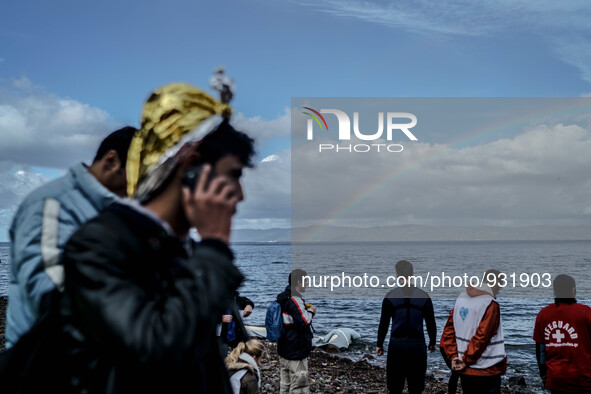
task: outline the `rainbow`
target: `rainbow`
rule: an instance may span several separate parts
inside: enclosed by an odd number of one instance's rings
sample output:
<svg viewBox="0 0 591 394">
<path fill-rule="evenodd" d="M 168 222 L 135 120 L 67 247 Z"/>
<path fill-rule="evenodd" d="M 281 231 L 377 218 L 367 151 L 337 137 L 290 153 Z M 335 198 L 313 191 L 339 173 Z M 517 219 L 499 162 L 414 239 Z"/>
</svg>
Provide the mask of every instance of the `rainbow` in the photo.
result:
<svg viewBox="0 0 591 394">
<path fill-rule="evenodd" d="M 445 145 L 435 146 L 429 153 L 407 161 L 403 165 L 391 172 L 379 177 L 344 200 L 339 204 L 335 204 L 320 221 L 319 225 L 311 226 L 306 235 L 296 242 L 311 242 L 324 232 L 335 220 L 343 217 L 360 203 L 379 192 L 394 181 L 420 167 L 438 158 L 449 149 L 460 149 L 485 143 L 488 138 L 523 129 L 532 123 L 532 119 L 536 119 L 538 124 L 559 119 L 563 116 L 569 116 L 570 120 L 579 115 L 588 115 L 591 111 L 591 100 L 587 98 L 558 98 L 565 101 L 558 104 L 554 100 L 547 103 L 541 103 L 530 110 L 509 118 L 498 117 L 499 121 L 493 122 L 472 130 L 469 134 L 461 135 Z M 523 100 L 521 97 L 514 100 Z"/>
</svg>

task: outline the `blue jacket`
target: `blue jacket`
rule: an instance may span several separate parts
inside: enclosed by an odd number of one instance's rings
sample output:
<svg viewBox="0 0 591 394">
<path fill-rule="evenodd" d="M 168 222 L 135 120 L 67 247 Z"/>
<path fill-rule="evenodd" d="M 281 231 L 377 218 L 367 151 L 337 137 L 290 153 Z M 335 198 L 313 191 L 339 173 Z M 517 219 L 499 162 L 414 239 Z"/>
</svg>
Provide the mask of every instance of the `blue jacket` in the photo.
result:
<svg viewBox="0 0 591 394">
<path fill-rule="evenodd" d="M 40 307 L 43 296 L 52 290 L 63 286 L 63 269 L 61 258 L 64 246 L 70 237 L 81 225 L 97 215 L 101 210 L 118 197 L 99 183 L 84 164 L 80 163 L 70 169 L 66 175 L 38 188 L 26 197 L 19 207 L 13 219 L 9 232 L 11 247 L 9 295 L 6 324 L 6 344 L 8 348 L 16 343 L 20 337 L 30 329 L 40 314 Z"/>
</svg>

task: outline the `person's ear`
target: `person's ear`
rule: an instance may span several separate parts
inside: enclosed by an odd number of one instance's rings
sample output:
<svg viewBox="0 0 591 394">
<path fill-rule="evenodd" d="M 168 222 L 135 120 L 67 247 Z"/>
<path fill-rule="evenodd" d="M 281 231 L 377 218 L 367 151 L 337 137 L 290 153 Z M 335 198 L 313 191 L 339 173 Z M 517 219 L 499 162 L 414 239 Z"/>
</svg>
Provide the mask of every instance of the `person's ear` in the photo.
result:
<svg viewBox="0 0 591 394">
<path fill-rule="evenodd" d="M 103 156 L 102 160 L 103 164 L 103 168 L 105 172 L 111 172 L 118 171 L 122 166 L 122 164 L 118 154 L 115 150 L 110 150 Z"/>
</svg>

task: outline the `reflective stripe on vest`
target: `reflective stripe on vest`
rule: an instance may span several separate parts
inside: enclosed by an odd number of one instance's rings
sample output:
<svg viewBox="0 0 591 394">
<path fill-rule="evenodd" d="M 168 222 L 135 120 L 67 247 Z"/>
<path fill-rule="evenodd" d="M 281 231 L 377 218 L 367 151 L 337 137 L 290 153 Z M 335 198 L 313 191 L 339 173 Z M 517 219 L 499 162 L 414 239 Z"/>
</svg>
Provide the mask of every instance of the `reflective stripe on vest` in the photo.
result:
<svg viewBox="0 0 591 394">
<path fill-rule="evenodd" d="M 471 297 L 464 291 L 458 298 L 455 303 L 453 320 L 458 353 L 461 357 L 466 350 L 470 339 L 474 336 L 479 325 L 488 307 L 492 302 L 496 302 L 491 295 L 480 295 L 475 297 Z M 502 361 L 506 356 L 504 344 L 504 339 L 501 319 L 496 333 L 493 337 L 485 350 L 476 362 L 470 366 L 470 368 L 479 369 L 486 369 Z"/>
</svg>

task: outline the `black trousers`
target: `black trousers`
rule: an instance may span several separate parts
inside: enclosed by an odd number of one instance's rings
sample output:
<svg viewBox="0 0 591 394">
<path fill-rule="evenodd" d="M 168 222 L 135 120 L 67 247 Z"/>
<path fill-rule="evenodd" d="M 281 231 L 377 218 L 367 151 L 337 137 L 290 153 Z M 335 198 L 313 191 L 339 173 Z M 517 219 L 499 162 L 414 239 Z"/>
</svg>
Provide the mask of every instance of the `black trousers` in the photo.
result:
<svg viewBox="0 0 591 394">
<path fill-rule="evenodd" d="M 474 376 L 470 375 L 462 374 L 460 379 L 463 393 L 468 394 L 500 394 L 501 382 L 501 375 L 487 376 Z"/>
<path fill-rule="evenodd" d="M 404 386 L 405 380 L 407 381 L 409 394 L 420 393 L 424 390 L 427 361 L 426 345 L 424 339 L 404 338 L 390 338 L 387 359 L 387 385 L 390 393 L 402 393 Z"/>
<path fill-rule="evenodd" d="M 452 369 L 452 365 L 451 361 L 447 356 L 445 352 L 443 347 L 440 347 L 440 351 L 446 364 L 448 368 L 450 368 L 451 372 L 448 384 L 448 393 L 451 394 L 456 394 L 459 377 L 459 372 L 451 370 Z"/>
</svg>

